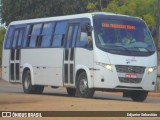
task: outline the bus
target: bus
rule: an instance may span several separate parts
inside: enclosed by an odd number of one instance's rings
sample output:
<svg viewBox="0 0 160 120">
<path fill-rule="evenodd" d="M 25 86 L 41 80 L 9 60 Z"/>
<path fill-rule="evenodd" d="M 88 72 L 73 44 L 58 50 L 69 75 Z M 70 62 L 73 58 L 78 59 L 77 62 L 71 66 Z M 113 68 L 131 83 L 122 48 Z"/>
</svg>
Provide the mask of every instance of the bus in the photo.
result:
<svg viewBox="0 0 160 120">
<path fill-rule="evenodd" d="M 24 93 L 28 93 L 41 94 L 43 91 L 45 86 L 50 86 L 54 88 L 65 87 L 69 96 L 77 96 L 85 98 L 91 98 L 96 90 L 102 91 L 123 92 L 123 96 L 131 98 L 134 101 L 144 101 L 147 97 L 149 92 L 155 89 L 157 78 L 157 51 L 153 39 L 145 22 L 141 18 L 111 13 L 100 12 L 86 13 L 74 15 L 61 16 L 17 21 L 11 22 L 8 27 L 4 42 L 2 66 L 2 79 L 12 83 L 22 83 Z"/>
</svg>

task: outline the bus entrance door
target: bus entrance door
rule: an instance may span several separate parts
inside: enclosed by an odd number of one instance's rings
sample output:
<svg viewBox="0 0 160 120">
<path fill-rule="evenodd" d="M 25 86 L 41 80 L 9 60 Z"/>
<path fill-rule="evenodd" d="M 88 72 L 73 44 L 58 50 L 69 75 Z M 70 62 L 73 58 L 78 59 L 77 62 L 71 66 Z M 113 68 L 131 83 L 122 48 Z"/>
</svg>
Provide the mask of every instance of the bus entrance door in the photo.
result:
<svg viewBox="0 0 160 120">
<path fill-rule="evenodd" d="M 10 57 L 10 74 L 11 72 L 10 77 L 10 82 L 20 82 L 20 55 L 21 51 L 19 50 L 21 50 L 21 46 L 24 35 L 24 32 L 25 28 L 15 28 L 14 31 L 12 39 L 11 49 L 10 54 L 11 54 Z"/>
<path fill-rule="evenodd" d="M 71 23 L 70 25 L 69 23 L 67 36 L 66 40 L 67 39 L 65 43 L 64 56 L 64 85 L 74 86 L 75 82 L 74 83 L 75 79 L 75 74 L 74 69 L 75 71 L 74 62 L 75 57 L 74 56 L 75 50 L 74 45 L 75 47 L 75 43 L 77 36 L 78 32 L 79 24 Z"/>
</svg>

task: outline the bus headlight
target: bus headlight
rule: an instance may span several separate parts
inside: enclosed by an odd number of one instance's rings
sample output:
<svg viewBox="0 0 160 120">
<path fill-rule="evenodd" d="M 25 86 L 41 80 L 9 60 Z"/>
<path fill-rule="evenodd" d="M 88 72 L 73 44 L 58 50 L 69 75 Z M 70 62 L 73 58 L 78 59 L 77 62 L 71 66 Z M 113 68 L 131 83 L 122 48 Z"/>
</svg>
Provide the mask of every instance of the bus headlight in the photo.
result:
<svg viewBox="0 0 160 120">
<path fill-rule="evenodd" d="M 156 67 L 150 67 L 149 69 L 148 67 L 148 72 L 151 73 L 158 68 Z"/>
<path fill-rule="evenodd" d="M 111 64 L 107 64 L 96 62 L 96 64 L 101 66 L 107 69 L 108 70 L 112 71 L 112 65 Z"/>
<path fill-rule="evenodd" d="M 106 67 L 105 68 L 111 71 L 112 71 L 112 66 L 108 64 L 104 66 Z"/>
</svg>

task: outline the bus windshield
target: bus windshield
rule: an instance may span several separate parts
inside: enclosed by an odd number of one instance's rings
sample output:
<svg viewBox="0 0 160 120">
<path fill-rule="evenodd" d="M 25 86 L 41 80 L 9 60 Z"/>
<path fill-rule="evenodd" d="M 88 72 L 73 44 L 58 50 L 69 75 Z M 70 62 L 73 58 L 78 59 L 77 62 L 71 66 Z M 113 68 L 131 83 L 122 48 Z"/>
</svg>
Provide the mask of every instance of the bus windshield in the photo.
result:
<svg viewBox="0 0 160 120">
<path fill-rule="evenodd" d="M 100 19 L 96 18 L 98 19 L 94 19 L 94 26 L 95 38 L 96 46 L 100 49 L 110 53 L 117 54 L 133 56 L 148 56 L 154 53 L 155 52 L 155 48 L 152 37 L 151 36 L 148 28 L 144 22 L 139 20 L 135 21 L 129 20 L 124 20 L 104 19 Z"/>
</svg>

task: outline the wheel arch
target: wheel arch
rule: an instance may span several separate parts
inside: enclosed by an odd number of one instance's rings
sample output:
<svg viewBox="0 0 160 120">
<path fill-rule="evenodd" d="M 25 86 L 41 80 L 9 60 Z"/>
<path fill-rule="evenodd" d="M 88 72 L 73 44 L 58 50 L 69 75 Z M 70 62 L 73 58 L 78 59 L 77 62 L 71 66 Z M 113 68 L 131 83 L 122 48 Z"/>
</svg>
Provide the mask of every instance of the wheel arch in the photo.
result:
<svg viewBox="0 0 160 120">
<path fill-rule="evenodd" d="M 88 86 L 89 88 L 93 88 L 94 86 L 93 87 L 94 82 L 93 84 L 93 78 L 91 77 L 91 73 L 88 67 L 87 67 L 83 65 L 77 65 L 76 68 L 76 72 L 75 83 L 77 84 L 78 75 L 82 72 L 86 72 L 88 81 Z"/>
<path fill-rule="evenodd" d="M 33 86 L 35 84 L 34 80 L 34 76 L 33 67 L 29 64 L 25 63 L 23 66 L 22 73 L 22 79 L 23 81 L 23 76 L 26 71 L 29 70 L 31 75 L 31 82 Z M 22 81 L 21 80 L 21 82 L 22 82 Z"/>
</svg>

